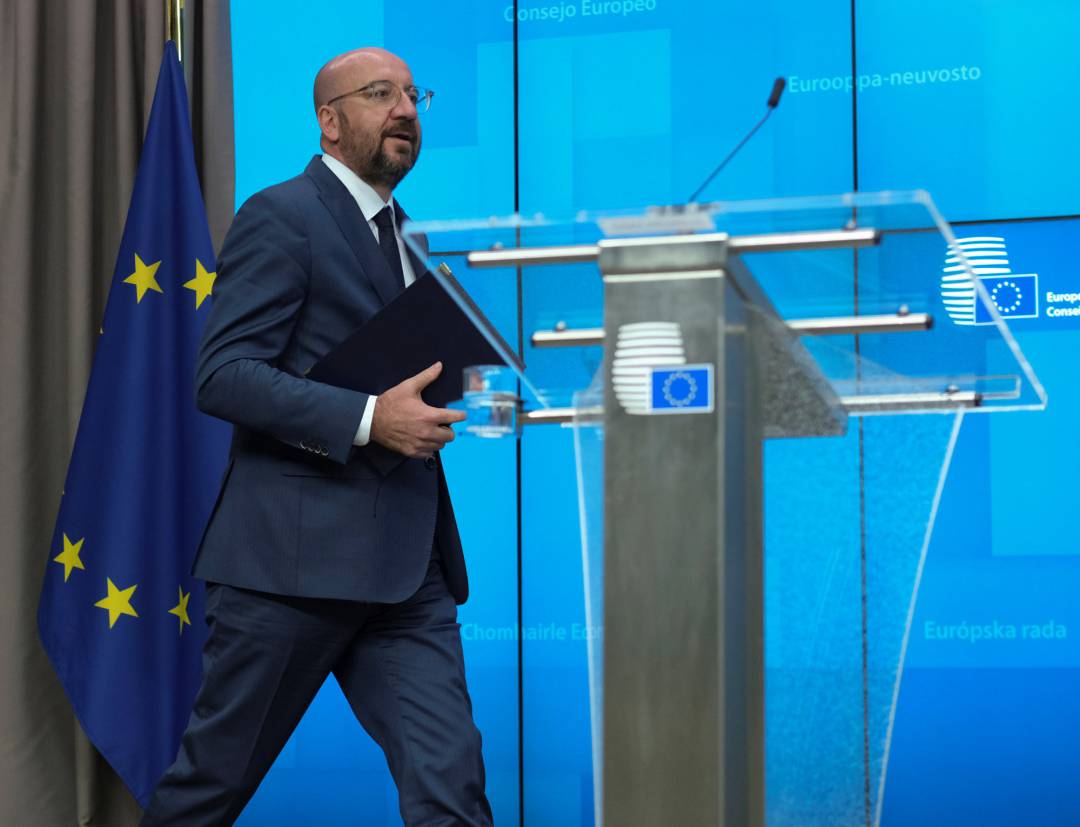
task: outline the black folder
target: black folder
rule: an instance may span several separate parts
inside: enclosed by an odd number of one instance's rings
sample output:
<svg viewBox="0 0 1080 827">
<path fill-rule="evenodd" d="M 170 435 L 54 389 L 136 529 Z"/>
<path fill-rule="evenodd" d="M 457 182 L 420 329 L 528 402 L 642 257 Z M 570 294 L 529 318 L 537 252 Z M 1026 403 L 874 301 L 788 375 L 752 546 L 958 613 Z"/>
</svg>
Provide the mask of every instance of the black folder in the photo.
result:
<svg viewBox="0 0 1080 827">
<path fill-rule="evenodd" d="M 310 369 L 306 376 L 313 380 L 358 391 L 380 394 L 438 361 L 444 363 L 440 376 L 422 391 L 422 397 L 428 405 L 442 407 L 463 397 L 463 368 L 475 365 L 506 365 L 523 371 L 524 365 L 490 322 L 482 313 L 444 264 L 439 267 L 446 286 L 430 272 L 425 273 Z M 476 325 L 467 317 L 459 302 L 468 306 L 477 320 Z M 502 353 L 492 345 L 491 340 L 497 342 Z"/>
</svg>

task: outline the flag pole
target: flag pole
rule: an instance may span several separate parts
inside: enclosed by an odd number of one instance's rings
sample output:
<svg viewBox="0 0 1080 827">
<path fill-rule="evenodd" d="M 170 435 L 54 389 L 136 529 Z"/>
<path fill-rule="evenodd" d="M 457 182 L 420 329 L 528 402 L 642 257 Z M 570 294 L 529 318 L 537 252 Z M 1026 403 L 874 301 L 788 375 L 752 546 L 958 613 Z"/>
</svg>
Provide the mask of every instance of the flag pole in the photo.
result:
<svg viewBox="0 0 1080 827">
<path fill-rule="evenodd" d="M 183 30 L 184 0 L 165 0 L 165 41 L 172 40 L 176 43 L 178 58 L 183 63 Z"/>
</svg>

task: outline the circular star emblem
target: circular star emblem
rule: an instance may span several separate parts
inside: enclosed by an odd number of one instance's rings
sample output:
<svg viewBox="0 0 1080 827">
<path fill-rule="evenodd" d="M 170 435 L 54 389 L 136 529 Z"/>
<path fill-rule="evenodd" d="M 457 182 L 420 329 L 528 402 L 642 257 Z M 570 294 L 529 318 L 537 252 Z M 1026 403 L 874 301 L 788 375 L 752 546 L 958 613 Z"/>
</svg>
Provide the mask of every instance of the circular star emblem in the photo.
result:
<svg viewBox="0 0 1080 827">
<path fill-rule="evenodd" d="M 693 402 L 697 395 L 698 387 L 692 375 L 684 371 L 675 371 L 665 379 L 662 389 L 665 400 L 674 407 L 683 407 Z"/>
<path fill-rule="evenodd" d="M 1011 280 L 1003 280 L 995 284 L 991 291 L 991 298 L 1001 313 L 1014 313 L 1021 305 L 1023 296 L 1022 292 L 1017 284 Z"/>
</svg>

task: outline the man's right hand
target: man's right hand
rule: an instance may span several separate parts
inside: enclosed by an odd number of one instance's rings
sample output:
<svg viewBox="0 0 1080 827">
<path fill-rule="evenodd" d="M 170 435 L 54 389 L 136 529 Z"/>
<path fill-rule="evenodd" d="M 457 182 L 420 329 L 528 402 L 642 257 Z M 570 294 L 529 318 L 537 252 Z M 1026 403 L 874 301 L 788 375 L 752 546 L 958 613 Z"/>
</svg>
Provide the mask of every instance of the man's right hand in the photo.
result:
<svg viewBox="0 0 1080 827">
<path fill-rule="evenodd" d="M 466 417 L 465 411 L 431 407 L 422 400 L 421 391 L 437 378 L 442 370 L 442 362 L 437 362 L 420 373 L 403 381 L 377 397 L 371 425 L 370 438 L 383 446 L 412 458 L 427 458 L 455 438 L 450 423 L 463 421 Z"/>
</svg>

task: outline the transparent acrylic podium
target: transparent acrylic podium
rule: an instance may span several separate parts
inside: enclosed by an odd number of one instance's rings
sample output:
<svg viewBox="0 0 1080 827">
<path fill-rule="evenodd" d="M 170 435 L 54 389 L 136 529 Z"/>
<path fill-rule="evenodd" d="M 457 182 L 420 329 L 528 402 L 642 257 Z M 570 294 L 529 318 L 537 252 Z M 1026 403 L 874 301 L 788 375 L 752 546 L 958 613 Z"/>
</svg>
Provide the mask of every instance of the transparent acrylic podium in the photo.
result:
<svg viewBox="0 0 1080 827">
<path fill-rule="evenodd" d="M 532 343 L 517 383 L 523 411 L 501 432 L 485 417 L 482 381 L 471 398 L 480 434 L 515 436 L 526 425 L 556 423 L 575 430 L 587 623 L 604 631 L 590 640 L 590 683 L 597 825 L 862 825 L 880 822 L 895 711 L 919 580 L 948 463 L 964 415 L 1042 409 L 1047 396 L 1003 321 L 1024 284 L 1000 287 L 992 300 L 978 276 L 1009 271 L 1000 240 L 974 236 L 959 243 L 924 192 L 888 192 L 580 214 L 566 220 L 538 216 L 409 224 L 406 239 L 419 252 L 416 235 L 426 235 L 433 273 L 444 261 L 465 280 L 475 304 L 498 326 L 522 281 L 547 279 L 566 299 L 550 329 L 521 332 Z M 572 354 L 603 347 L 601 367 L 591 376 Z M 506 376 L 492 390 L 505 408 Z"/>
</svg>

